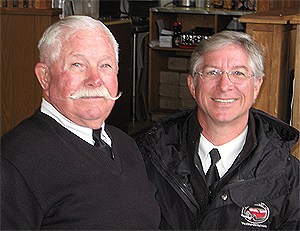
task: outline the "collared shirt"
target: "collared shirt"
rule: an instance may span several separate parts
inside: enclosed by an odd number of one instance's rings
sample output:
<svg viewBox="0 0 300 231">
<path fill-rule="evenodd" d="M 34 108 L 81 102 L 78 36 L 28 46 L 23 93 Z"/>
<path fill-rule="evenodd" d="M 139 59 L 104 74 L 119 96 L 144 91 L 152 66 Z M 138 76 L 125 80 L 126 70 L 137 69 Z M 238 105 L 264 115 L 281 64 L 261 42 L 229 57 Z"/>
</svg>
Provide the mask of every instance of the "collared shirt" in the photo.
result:
<svg viewBox="0 0 300 231">
<path fill-rule="evenodd" d="M 73 122 L 67 118 L 58 111 L 56 109 L 53 105 L 48 102 L 43 98 L 42 100 L 41 107 L 41 112 L 51 117 L 64 127 L 85 141 L 92 145 L 94 145 L 95 141 L 93 140 L 92 129 L 87 127 L 81 126 Z M 101 127 L 102 129 L 101 135 L 101 139 L 105 142 L 106 142 L 110 147 L 112 142 L 110 138 L 106 132 L 105 131 L 105 123 L 103 123 Z"/>
<path fill-rule="evenodd" d="M 211 164 L 211 159 L 209 153 L 213 148 L 217 148 L 220 154 L 221 158 L 216 165 L 219 173 L 220 178 L 225 174 L 232 165 L 236 158 L 238 156 L 242 149 L 245 143 L 247 135 L 248 129 L 248 125 L 245 129 L 238 137 L 231 141 L 227 143 L 220 146 L 215 146 L 210 142 L 201 134 L 200 139 L 198 153 L 200 157 L 201 160 L 204 173 L 206 174 Z"/>
</svg>

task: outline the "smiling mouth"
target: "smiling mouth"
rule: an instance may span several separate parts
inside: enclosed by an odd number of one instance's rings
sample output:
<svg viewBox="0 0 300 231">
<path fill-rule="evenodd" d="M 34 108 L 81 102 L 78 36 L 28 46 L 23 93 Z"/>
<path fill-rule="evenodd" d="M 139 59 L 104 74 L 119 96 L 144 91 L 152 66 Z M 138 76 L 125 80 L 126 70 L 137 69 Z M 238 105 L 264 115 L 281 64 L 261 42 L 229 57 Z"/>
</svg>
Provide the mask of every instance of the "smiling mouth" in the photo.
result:
<svg viewBox="0 0 300 231">
<path fill-rule="evenodd" d="M 221 99 L 211 98 L 215 101 L 221 103 L 232 103 L 236 101 L 238 99 Z"/>
</svg>

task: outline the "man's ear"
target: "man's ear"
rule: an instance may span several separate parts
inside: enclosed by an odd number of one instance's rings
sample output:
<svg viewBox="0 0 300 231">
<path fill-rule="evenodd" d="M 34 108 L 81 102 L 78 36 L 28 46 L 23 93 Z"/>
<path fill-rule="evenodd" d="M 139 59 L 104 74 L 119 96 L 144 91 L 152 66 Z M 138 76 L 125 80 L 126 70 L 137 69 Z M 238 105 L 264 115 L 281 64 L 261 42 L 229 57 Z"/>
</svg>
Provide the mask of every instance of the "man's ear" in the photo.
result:
<svg viewBox="0 0 300 231">
<path fill-rule="evenodd" d="M 254 100 L 256 100 L 260 91 L 260 89 L 262 85 L 263 81 L 263 77 L 259 77 L 256 82 L 256 85 L 254 87 Z"/>
<path fill-rule="evenodd" d="M 187 82 L 191 95 L 192 93 L 193 98 L 195 98 L 195 89 L 194 78 L 190 75 L 188 75 L 187 78 Z"/>
<path fill-rule="evenodd" d="M 44 63 L 37 63 L 35 67 L 35 73 L 38 80 L 43 90 L 48 90 L 49 86 L 50 77 L 50 73 L 48 68 L 46 64 Z"/>
</svg>

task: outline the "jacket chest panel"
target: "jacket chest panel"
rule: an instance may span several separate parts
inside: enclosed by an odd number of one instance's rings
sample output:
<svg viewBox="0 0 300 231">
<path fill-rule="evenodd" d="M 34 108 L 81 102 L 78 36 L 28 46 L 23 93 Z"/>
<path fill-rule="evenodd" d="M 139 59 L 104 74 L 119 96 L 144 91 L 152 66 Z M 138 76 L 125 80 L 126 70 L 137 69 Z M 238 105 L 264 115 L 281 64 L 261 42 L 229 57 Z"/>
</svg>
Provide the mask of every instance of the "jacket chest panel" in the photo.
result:
<svg viewBox="0 0 300 231">
<path fill-rule="evenodd" d="M 240 225 L 240 229 L 245 229 L 245 227 L 251 227 L 254 229 L 264 229 L 269 227 L 274 217 L 281 215 L 278 212 L 283 206 L 286 196 L 289 192 L 288 184 L 286 178 L 282 173 L 276 176 L 270 176 L 259 179 L 253 179 L 235 182 L 224 187 L 215 197 L 203 217 L 202 227 L 209 227 L 213 229 L 219 229 L 231 227 L 231 223 Z M 210 220 L 214 220 L 214 216 L 216 222 L 212 225 Z M 222 214 L 222 219 L 220 219 L 220 214 Z"/>
</svg>

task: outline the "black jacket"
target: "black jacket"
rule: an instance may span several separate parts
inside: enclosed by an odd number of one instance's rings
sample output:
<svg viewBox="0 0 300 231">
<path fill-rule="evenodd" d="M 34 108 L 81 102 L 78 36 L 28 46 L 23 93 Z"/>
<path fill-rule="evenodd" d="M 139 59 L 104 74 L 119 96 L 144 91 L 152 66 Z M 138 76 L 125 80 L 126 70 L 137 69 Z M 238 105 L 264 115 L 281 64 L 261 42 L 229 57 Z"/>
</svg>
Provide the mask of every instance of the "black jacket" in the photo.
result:
<svg viewBox="0 0 300 231">
<path fill-rule="evenodd" d="M 200 134 L 202 129 L 197 120 L 196 109 L 192 109 L 164 117 L 157 122 L 147 133 L 137 139 L 138 145 L 144 157 L 149 178 L 158 188 L 156 198 L 160 205 L 162 213 L 161 229 L 190 230 L 190 229 L 211 230 L 221 229 L 226 230 L 264 229 L 277 230 L 281 229 L 294 230 L 299 230 L 299 161 L 290 154 L 290 149 L 297 141 L 300 133 L 295 129 L 281 121 L 261 111 L 251 108 L 249 118 L 247 139 L 243 149 L 228 172 L 214 186 L 214 190 L 209 194 L 202 168 L 201 161 L 197 153 Z"/>
</svg>

